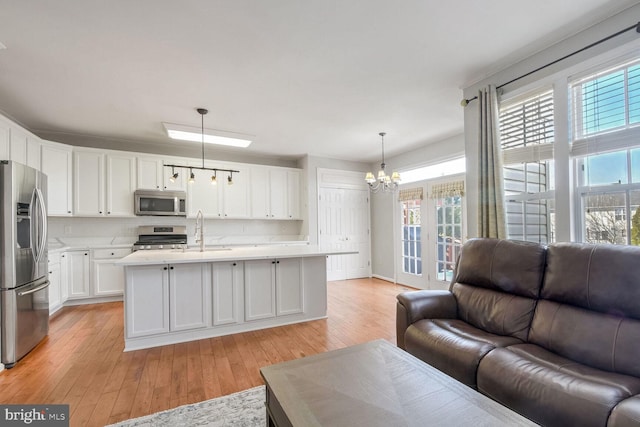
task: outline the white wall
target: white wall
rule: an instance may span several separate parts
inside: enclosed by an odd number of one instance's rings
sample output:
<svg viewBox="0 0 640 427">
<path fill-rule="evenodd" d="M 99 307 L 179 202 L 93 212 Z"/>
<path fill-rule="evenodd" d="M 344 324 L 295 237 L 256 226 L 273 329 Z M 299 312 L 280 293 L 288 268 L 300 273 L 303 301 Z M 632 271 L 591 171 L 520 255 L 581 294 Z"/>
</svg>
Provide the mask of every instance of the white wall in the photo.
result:
<svg viewBox="0 0 640 427">
<path fill-rule="evenodd" d="M 371 214 L 372 234 L 371 238 L 372 256 L 372 274 L 377 277 L 395 280 L 395 267 L 396 257 L 394 253 L 395 244 L 393 230 L 398 224 L 394 224 L 393 209 L 397 206 L 396 198 L 391 195 L 383 193 L 372 194 L 371 201 Z M 464 135 L 460 134 L 438 142 L 426 145 L 417 149 L 385 160 L 387 172 L 409 170 L 438 163 L 465 155 L 465 146 Z M 379 164 L 368 165 L 374 173 L 379 169 Z"/>
<path fill-rule="evenodd" d="M 490 84 L 499 86 L 509 81 L 574 52 L 630 26 L 637 24 L 640 13 L 640 3 L 593 26 L 485 79 L 464 89 L 464 98 L 468 99 L 476 96 L 479 89 Z M 466 166 L 467 233 L 470 238 L 478 235 L 477 217 L 478 207 L 478 123 L 477 101 L 473 101 L 465 108 L 464 127 L 465 152 L 467 161 Z M 539 80 L 552 76 L 560 71 L 607 52 L 621 45 L 638 39 L 639 34 L 632 30 L 619 36 L 524 78 L 504 87 L 505 91 L 517 90 Z M 560 218 L 561 222 L 566 225 L 565 218 Z"/>
</svg>

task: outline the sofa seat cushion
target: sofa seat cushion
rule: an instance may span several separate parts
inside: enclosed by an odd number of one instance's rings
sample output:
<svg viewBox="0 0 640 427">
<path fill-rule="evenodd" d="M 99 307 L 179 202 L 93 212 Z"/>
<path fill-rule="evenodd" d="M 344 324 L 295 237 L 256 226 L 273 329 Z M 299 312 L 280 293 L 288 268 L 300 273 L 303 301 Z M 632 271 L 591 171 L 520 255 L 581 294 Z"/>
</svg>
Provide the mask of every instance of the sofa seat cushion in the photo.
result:
<svg viewBox="0 0 640 427">
<path fill-rule="evenodd" d="M 640 425 L 640 396 L 634 396 L 623 401 L 614 408 L 608 421 L 607 427 L 636 427 Z"/>
<path fill-rule="evenodd" d="M 522 343 L 519 339 L 509 336 L 495 335 L 477 328 L 461 320 L 455 319 L 423 319 L 409 326 L 405 334 L 405 345 L 408 352 L 470 387 L 476 388 L 476 373 L 479 362 L 493 348 Z"/>
<path fill-rule="evenodd" d="M 569 425 L 592 426 L 605 426 L 610 412 L 619 402 L 640 392 L 640 378 L 605 371 L 583 365 L 558 355 L 534 344 L 521 344 L 503 348 L 496 348 L 482 359 L 478 368 L 478 390 L 497 401 L 530 419 L 546 426 L 565 426 Z"/>
</svg>

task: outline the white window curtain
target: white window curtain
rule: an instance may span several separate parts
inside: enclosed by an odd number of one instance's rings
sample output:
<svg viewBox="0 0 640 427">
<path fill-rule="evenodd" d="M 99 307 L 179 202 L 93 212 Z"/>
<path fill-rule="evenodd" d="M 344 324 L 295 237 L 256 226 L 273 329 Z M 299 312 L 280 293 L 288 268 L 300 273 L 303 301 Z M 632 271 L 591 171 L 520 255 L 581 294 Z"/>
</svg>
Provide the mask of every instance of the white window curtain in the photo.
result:
<svg viewBox="0 0 640 427">
<path fill-rule="evenodd" d="M 480 90 L 478 94 L 479 118 L 479 198 L 478 227 L 479 237 L 506 238 L 506 218 L 504 206 L 504 188 L 498 119 L 499 113 L 496 86 L 490 85 Z"/>
<path fill-rule="evenodd" d="M 432 185 L 429 197 L 432 199 L 438 199 L 450 197 L 460 196 L 464 196 L 464 181 L 457 181 L 453 182 Z"/>
<path fill-rule="evenodd" d="M 398 200 L 400 202 L 412 200 L 423 200 L 423 187 L 415 187 L 417 188 L 404 189 L 399 191 Z"/>
</svg>

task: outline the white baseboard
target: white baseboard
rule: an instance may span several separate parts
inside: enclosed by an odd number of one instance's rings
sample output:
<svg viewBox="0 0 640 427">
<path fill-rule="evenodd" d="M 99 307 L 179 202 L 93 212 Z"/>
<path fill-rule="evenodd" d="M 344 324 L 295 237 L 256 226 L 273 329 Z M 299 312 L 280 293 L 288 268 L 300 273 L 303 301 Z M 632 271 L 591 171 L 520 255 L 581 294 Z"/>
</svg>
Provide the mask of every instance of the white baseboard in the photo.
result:
<svg viewBox="0 0 640 427">
<path fill-rule="evenodd" d="M 373 274 L 372 277 L 375 278 L 387 281 L 392 283 L 396 283 L 393 278 L 389 278 L 384 276 Z"/>
</svg>

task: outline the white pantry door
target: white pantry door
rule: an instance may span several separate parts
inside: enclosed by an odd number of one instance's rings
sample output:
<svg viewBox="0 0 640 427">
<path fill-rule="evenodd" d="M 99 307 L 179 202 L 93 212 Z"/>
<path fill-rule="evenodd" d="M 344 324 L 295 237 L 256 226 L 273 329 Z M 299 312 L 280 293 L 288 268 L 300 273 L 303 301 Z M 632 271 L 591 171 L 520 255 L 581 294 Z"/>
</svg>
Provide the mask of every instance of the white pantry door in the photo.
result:
<svg viewBox="0 0 640 427">
<path fill-rule="evenodd" d="M 362 190 L 320 187 L 319 192 L 319 244 L 322 249 L 337 250 L 357 250 L 359 254 L 347 255 L 333 255 L 328 257 L 327 264 L 327 280 L 343 280 L 370 276 L 369 216 L 369 196 L 368 191 Z"/>
</svg>

